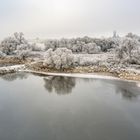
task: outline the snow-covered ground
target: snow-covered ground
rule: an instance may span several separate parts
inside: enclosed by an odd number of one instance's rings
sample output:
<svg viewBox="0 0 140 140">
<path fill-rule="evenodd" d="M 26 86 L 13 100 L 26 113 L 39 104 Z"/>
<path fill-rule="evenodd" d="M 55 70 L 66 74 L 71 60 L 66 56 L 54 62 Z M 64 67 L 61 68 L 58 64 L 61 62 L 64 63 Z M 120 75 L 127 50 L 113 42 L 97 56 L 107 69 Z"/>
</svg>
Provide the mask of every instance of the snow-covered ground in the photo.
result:
<svg viewBox="0 0 140 140">
<path fill-rule="evenodd" d="M 104 63 L 110 60 L 113 60 L 113 57 L 116 55 L 114 54 L 109 52 L 107 53 L 93 54 L 76 54 L 74 55 L 75 59 L 77 59 L 79 58 L 80 63 L 79 61 L 80 65 L 84 66 L 85 65 L 95 65 L 102 62 L 103 63 L 104 61 Z"/>
<path fill-rule="evenodd" d="M 11 66 L 1 67 L 0 70 L 0 74 L 4 74 L 14 72 L 24 72 L 33 73 L 46 75 L 49 76 L 47 75 L 52 76 L 60 76 L 71 77 L 86 78 L 101 79 L 115 80 L 120 81 L 135 82 L 136 82 L 139 87 L 140 87 L 140 81 L 138 81 L 126 80 L 111 76 L 104 75 L 100 75 L 93 73 L 88 74 L 90 73 L 83 74 L 71 73 L 58 73 L 44 72 L 36 71 L 27 69 L 25 66 L 26 65 L 13 65 L 15 66 Z M 136 71 L 140 73 L 140 71 L 139 72 L 138 70 Z"/>
<path fill-rule="evenodd" d="M 114 54 L 107 52 L 109 53 L 105 53 L 93 54 L 75 54 L 75 57 L 80 57 L 82 60 L 82 58 L 85 59 L 90 59 L 92 61 L 96 60 L 97 61 L 105 61 L 109 58 L 111 58 L 115 55 Z"/>
<path fill-rule="evenodd" d="M 140 81 L 127 80 L 118 78 L 116 77 L 103 75 L 99 75 L 94 73 L 89 73 L 91 74 L 87 73 L 83 74 L 69 73 L 57 73 L 43 72 L 36 71 L 24 69 L 23 71 L 22 69 L 18 71 L 33 73 L 40 74 L 41 74 L 49 76 L 60 76 L 71 77 L 80 78 L 84 78 L 88 79 L 86 78 L 100 79 L 115 80 L 120 81 L 135 82 L 140 86 Z"/>
<path fill-rule="evenodd" d="M 5 74 L 13 72 L 18 72 L 16 71 L 23 70 L 25 67 L 25 65 L 13 65 L 15 66 L 10 66 L 0 67 L 0 74 Z"/>
</svg>

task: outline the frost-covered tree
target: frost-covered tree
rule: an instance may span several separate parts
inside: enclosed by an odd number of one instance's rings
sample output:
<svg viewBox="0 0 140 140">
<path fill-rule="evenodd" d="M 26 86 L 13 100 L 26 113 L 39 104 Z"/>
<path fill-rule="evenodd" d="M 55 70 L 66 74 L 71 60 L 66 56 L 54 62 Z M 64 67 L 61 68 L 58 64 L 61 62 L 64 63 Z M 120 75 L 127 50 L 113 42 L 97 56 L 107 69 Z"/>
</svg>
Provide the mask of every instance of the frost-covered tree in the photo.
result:
<svg viewBox="0 0 140 140">
<path fill-rule="evenodd" d="M 4 53 L 8 55 L 12 55 L 13 54 L 16 49 L 17 51 L 17 47 L 23 44 L 27 44 L 27 42 L 24 37 L 23 34 L 24 33 L 13 33 L 15 34 L 11 37 L 8 37 L 3 40 L 0 45 L 0 50 Z"/>
<path fill-rule="evenodd" d="M 98 44 L 96 45 L 101 47 L 101 51 L 105 52 L 109 50 L 108 49 L 114 48 L 115 44 L 115 40 L 119 38 L 115 37 L 117 38 L 101 38 L 103 39 L 92 38 L 85 36 L 87 37 L 80 38 L 64 39 L 64 38 L 60 40 L 48 40 L 44 41 L 46 48 L 45 46 L 45 50 L 47 50 L 51 48 L 54 50 L 56 50 L 58 48 L 66 48 L 72 50 L 73 53 L 83 53 L 82 51 L 84 46 L 88 44 L 93 44 L 91 43 Z M 92 50 L 91 48 L 91 54 L 92 52 L 93 48 Z M 89 51 L 88 53 L 90 53 Z"/>
<path fill-rule="evenodd" d="M 139 41 L 140 43 L 140 36 L 137 35 L 132 33 L 129 33 L 125 36 L 128 38 L 134 39 Z"/>
<path fill-rule="evenodd" d="M 84 44 L 92 43 L 93 41 L 93 39 L 87 36 L 86 36 L 82 38 L 82 41 L 86 43 Z"/>
<path fill-rule="evenodd" d="M 82 52 L 82 47 L 86 44 L 84 42 L 76 41 L 76 44 L 72 46 L 72 50 L 74 53 L 78 53 Z"/>
<path fill-rule="evenodd" d="M 30 56 L 30 54 L 31 50 L 21 50 L 23 51 L 19 50 L 17 51 L 16 52 L 16 57 L 20 59 L 24 60 Z"/>
<path fill-rule="evenodd" d="M 95 43 L 87 43 L 89 44 L 85 44 L 82 48 L 82 52 L 84 53 L 91 54 L 96 54 L 100 52 L 101 52 L 101 47 L 96 45 Z"/>
<path fill-rule="evenodd" d="M 119 46 L 116 50 L 116 55 L 120 62 L 131 63 L 133 63 L 140 64 L 140 43 L 135 39 L 130 38 L 127 37 L 123 38 L 120 42 Z"/>
<path fill-rule="evenodd" d="M 24 35 L 22 32 L 17 33 L 16 31 L 14 34 L 14 37 L 17 41 L 19 45 L 22 44 L 26 44 L 27 42 L 27 40 L 25 40 Z"/>
<path fill-rule="evenodd" d="M 113 38 L 116 38 L 117 36 L 117 32 L 115 31 L 113 31 Z"/>
<path fill-rule="evenodd" d="M 17 39 L 16 41 L 14 37 L 7 37 L 9 38 L 5 38 L 1 43 L 0 48 L 2 52 L 8 55 L 14 54 L 13 53 L 17 48 L 18 44 Z"/>
<path fill-rule="evenodd" d="M 64 38 L 60 39 L 58 42 L 58 46 L 59 48 L 63 48 L 68 47 L 68 40 Z"/>
<path fill-rule="evenodd" d="M 115 43 L 114 38 L 103 38 L 101 39 L 93 39 L 94 41 L 97 45 L 98 46 L 100 46 L 102 51 L 105 52 L 106 52 L 110 49 L 115 47 Z"/>
<path fill-rule="evenodd" d="M 60 69 L 64 69 L 69 68 L 73 66 L 74 58 L 74 57 L 71 50 L 70 50 L 66 48 L 58 48 L 58 50 L 57 48 L 54 52 L 53 49 L 49 49 L 46 53 L 45 56 L 45 60 L 43 64 L 43 65 L 48 67 L 51 68 Z"/>
<path fill-rule="evenodd" d="M 32 50 L 32 45 L 28 44 L 21 44 L 17 46 L 17 50 L 22 50 L 20 51 L 25 50 Z"/>
<path fill-rule="evenodd" d="M 48 40 L 44 42 L 45 46 L 45 50 L 51 49 L 56 50 L 58 47 L 59 49 L 59 41 L 55 39 L 56 40 Z"/>
</svg>

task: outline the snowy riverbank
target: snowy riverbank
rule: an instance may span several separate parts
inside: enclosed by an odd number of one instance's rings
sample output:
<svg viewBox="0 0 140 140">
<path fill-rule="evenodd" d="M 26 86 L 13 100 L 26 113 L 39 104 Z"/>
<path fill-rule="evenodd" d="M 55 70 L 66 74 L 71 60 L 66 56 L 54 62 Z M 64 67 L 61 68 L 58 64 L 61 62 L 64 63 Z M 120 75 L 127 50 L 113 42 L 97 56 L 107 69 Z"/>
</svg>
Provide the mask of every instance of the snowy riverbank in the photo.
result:
<svg viewBox="0 0 140 140">
<path fill-rule="evenodd" d="M 25 66 L 26 65 L 16 65 L 12 66 L 8 66 L 0 67 L 0 74 L 4 74 L 18 72 L 20 70 L 24 70 Z"/>
<path fill-rule="evenodd" d="M 56 72 L 46 71 L 42 71 L 30 69 L 24 65 L 13 65 L 15 66 L 10 66 L 0 67 L 0 73 L 1 75 L 10 73 L 21 72 L 25 72 L 39 74 L 54 76 L 59 76 L 74 77 L 91 78 L 100 79 L 104 79 L 117 80 L 126 81 L 133 82 L 131 81 L 135 82 L 140 83 L 140 80 L 137 80 L 136 76 L 137 78 L 140 74 L 140 71 L 136 70 L 134 70 L 128 71 L 127 75 L 129 78 L 129 79 L 124 76 L 123 72 L 120 72 L 120 75 L 123 77 L 118 77 L 118 76 L 111 74 L 113 73 L 109 73 L 103 72 L 105 73 L 97 72 L 92 72 L 90 69 L 90 72 L 88 71 L 87 70 L 88 69 L 90 68 L 88 66 L 86 70 L 85 69 L 82 69 L 86 71 L 82 71 L 84 72 L 80 71 L 78 74 L 78 67 L 76 71 L 74 68 L 72 72 L 72 70 L 68 72 Z M 135 76 L 134 74 L 135 72 Z M 131 77 L 132 76 L 134 77 Z"/>
</svg>

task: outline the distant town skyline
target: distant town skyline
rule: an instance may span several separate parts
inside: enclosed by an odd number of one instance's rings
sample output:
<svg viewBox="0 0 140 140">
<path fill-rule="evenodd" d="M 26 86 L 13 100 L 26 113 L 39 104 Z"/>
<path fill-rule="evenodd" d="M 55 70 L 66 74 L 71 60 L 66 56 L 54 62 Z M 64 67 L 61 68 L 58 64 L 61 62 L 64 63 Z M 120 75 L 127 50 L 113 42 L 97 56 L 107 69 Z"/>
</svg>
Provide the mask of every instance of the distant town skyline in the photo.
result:
<svg viewBox="0 0 140 140">
<path fill-rule="evenodd" d="M 112 36 L 114 29 L 120 35 L 124 35 L 130 32 L 140 35 L 140 0 L 50 0 L 0 0 L 0 30 L 1 28 L 0 35 L 0 40 L 16 32 L 23 32 L 27 38 L 61 38 L 66 37 L 66 38 L 86 36 L 96 37 L 103 36 Z"/>
</svg>

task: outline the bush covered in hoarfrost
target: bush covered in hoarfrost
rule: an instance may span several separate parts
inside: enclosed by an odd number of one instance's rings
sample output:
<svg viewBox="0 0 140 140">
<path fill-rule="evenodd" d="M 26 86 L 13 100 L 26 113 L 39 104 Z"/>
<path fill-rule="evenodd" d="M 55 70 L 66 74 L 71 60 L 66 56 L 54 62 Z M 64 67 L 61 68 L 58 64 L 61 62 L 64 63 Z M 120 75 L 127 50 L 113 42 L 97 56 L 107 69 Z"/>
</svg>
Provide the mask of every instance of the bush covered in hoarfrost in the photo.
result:
<svg viewBox="0 0 140 140">
<path fill-rule="evenodd" d="M 46 53 L 44 57 L 45 57 L 45 61 L 44 61 L 43 65 L 46 66 L 50 68 L 60 69 L 64 69 L 69 68 L 73 66 L 74 58 L 74 57 L 71 50 L 70 50 L 66 48 L 58 48 L 58 50 L 57 48 L 54 52 L 53 49 L 49 49 Z"/>
<path fill-rule="evenodd" d="M 51 49 L 56 50 L 58 47 L 59 49 L 58 41 L 56 40 L 48 40 L 44 42 L 45 46 L 45 49 L 46 51 L 51 48 Z M 66 47 L 66 46 L 65 45 L 65 47 Z"/>
<path fill-rule="evenodd" d="M 102 51 L 102 52 L 106 52 L 110 49 L 115 47 L 116 45 L 116 39 L 114 38 L 100 38 L 102 39 L 98 38 L 100 39 L 93 39 L 94 41 L 97 45 L 98 46 L 100 46 Z"/>
<path fill-rule="evenodd" d="M 140 42 L 140 36 L 137 35 L 132 33 L 128 33 L 125 37 L 129 38 L 134 39 Z"/>
<path fill-rule="evenodd" d="M 16 49 L 17 51 L 18 46 L 22 45 L 23 44 L 27 44 L 27 42 L 24 37 L 23 33 L 13 33 L 15 34 L 11 37 L 8 37 L 3 40 L 0 45 L 0 50 L 4 53 L 8 55 L 12 55 L 13 54 Z"/>
<path fill-rule="evenodd" d="M 118 58 L 120 62 L 123 63 L 138 64 L 140 64 L 140 42 L 139 42 L 135 39 L 130 38 L 126 37 L 124 39 L 123 37 L 119 44 L 119 46 L 120 47 L 116 48 L 116 52 L 117 60 Z"/>
<path fill-rule="evenodd" d="M 84 38 L 77 38 L 67 39 L 55 40 L 57 39 L 53 40 L 48 40 L 44 41 L 46 47 L 45 50 L 47 50 L 51 48 L 54 50 L 56 50 L 58 48 L 66 48 L 72 50 L 73 53 L 87 53 L 91 54 L 98 53 L 101 51 L 105 52 L 112 48 L 116 45 L 116 41 L 115 38 L 104 38 L 100 39 L 87 37 L 82 37 Z"/>
<path fill-rule="evenodd" d="M 17 46 L 17 50 L 21 50 L 19 51 L 26 50 L 32 50 L 32 46 L 28 44 L 21 44 Z"/>
<path fill-rule="evenodd" d="M 47 49 L 51 49 L 54 51 L 58 48 L 66 48 L 71 50 L 72 52 L 77 54 L 80 53 L 94 54 L 99 53 L 102 51 L 109 51 L 107 50 L 114 47 L 116 42 L 115 42 L 114 38 L 104 38 L 100 39 L 87 37 L 80 38 L 76 38 L 68 39 L 63 38 L 59 40 L 55 39 L 43 41 L 37 42 L 32 42 L 32 44 L 28 44 L 30 43 L 26 41 L 28 40 L 25 40 L 23 33 L 14 33 L 14 35 L 3 40 L 0 45 L 0 50 L 6 54 L 9 55 L 13 55 L 15 50 L 26 50 L 31 49 L 32 51 L 36 51 L 41 52 L 49 50 Z"/>
<path fill-rule="evenodd" d="M 96 54 L 101 52 L 101 47 L 96 45 L 95 43 L 87 43 L 89 44 L 85 44 L 82 48 L 82 52 L 84 53 L 91 54 Z"/>
<path fill-rule="evenodd" d="M 30 56 L 31 55 L 30 52 L 32 51 L 28 50 L 21 50 L 23 51 L 18 50 L 17 52 L 16 50 L 16 57 L 20 59 L 24 60 Z"/>
<path fill-rule="evenodd" d="M 5 38 L 1 43 L 0 48 L 2 52 L 8 55 L 13 54 L 13 51 L 15 51 L 17 46 L 18 45 L 16 40 L 12 37 L 7 37 L 9 38 Z"/>
</svg>

